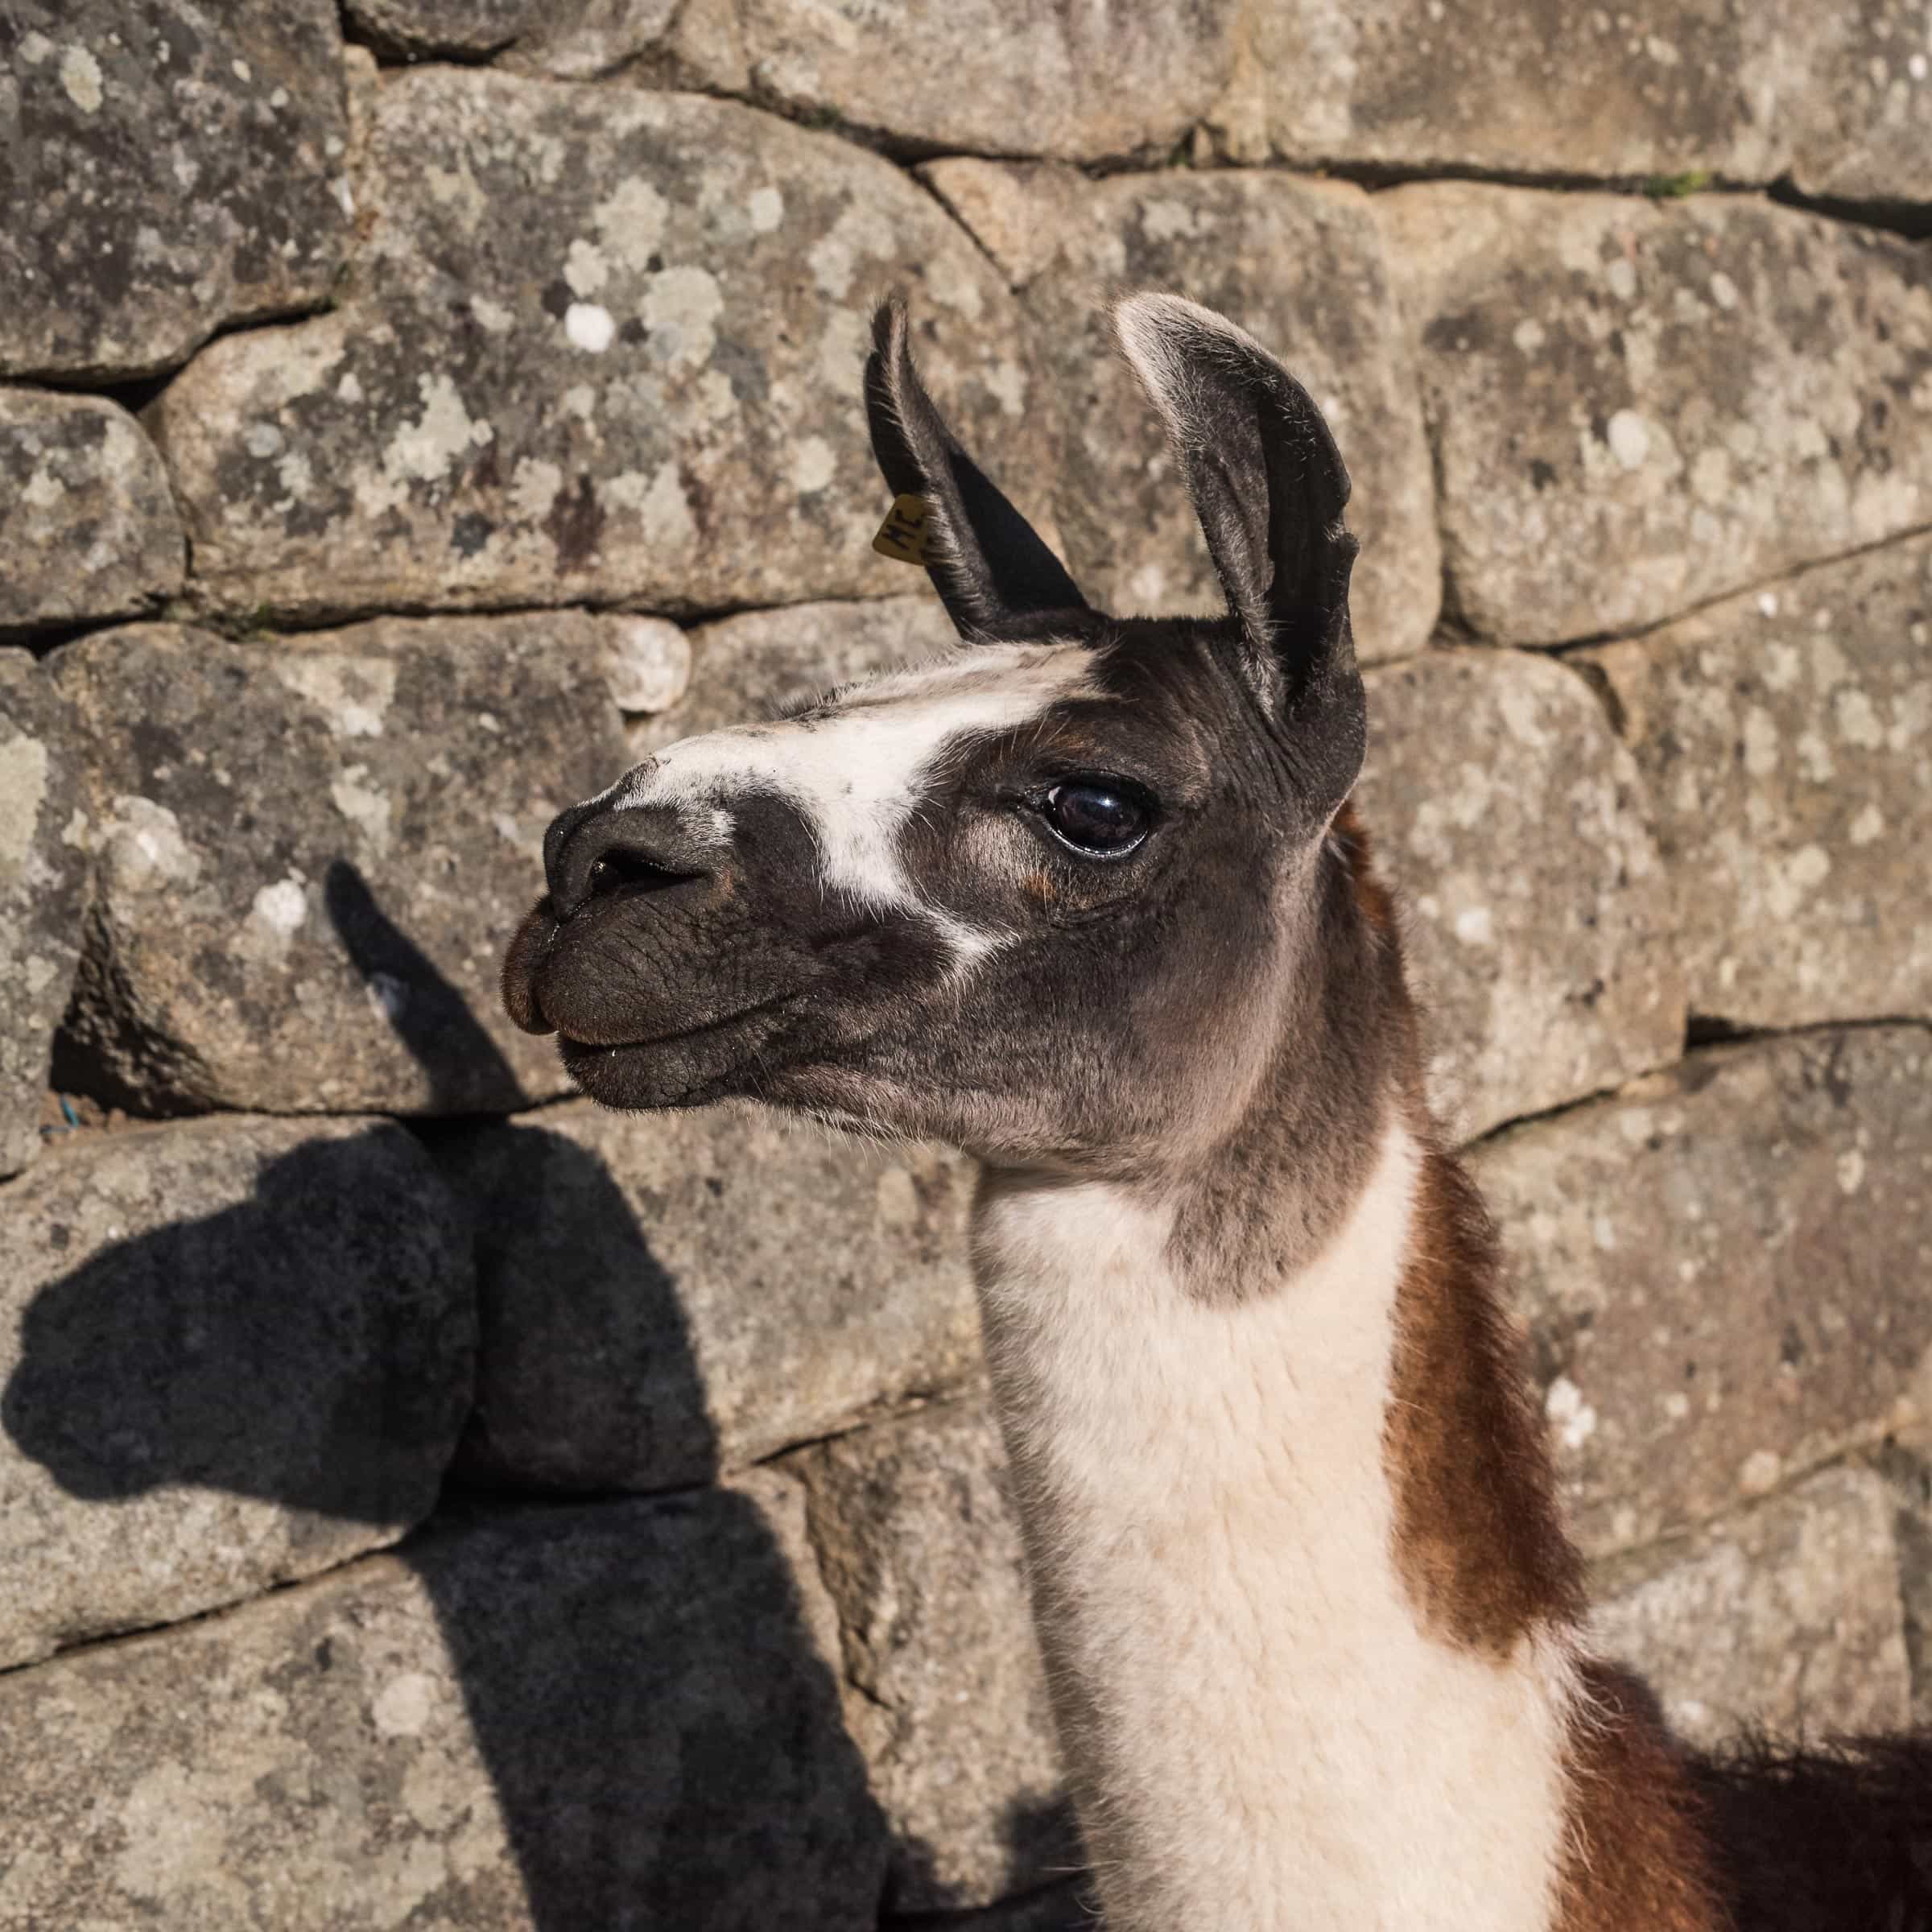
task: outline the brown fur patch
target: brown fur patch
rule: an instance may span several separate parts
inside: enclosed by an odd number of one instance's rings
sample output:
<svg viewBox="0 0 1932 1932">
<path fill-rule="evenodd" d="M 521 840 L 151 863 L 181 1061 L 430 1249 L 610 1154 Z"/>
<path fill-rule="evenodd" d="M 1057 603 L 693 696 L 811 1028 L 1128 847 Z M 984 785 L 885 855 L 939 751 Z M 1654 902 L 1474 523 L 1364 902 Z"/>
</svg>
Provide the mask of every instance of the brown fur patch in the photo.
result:
<svg viewBox="0 0 1932 1932">
<path fill-rule="evenodd" d="M 1582 1670 L 1583 1697 L 1572 1718 L 1568 1754 L 1569 1841 L 1559 1884 L 1555 1932 L 1732 1932 L 1732 1921 L 1721 1904 L 1707 1849 L 1709 1825 L 1683 1757 L 1670 1739 L 1652 1696 L 1641 1682 L 1619 1666 L 1591 1662 Z"/>
<path fill-rule="evenodd" d="M 1452 1158 L 1430 1145 L 1424 1153 L 1413 1214 L 1410 1250 L 1397 1295 L 1395 1354 L 1383 1444 L 1396 1501 L 1398 1567 L 1428 1625 L 1462 1645 L 1502 1657 L 1539 1623 L 1578 1620 L 1584 1605 L 1580 1561 L 1560 1525 L 1543 1422 L 1532 1404 L 1513 1336 L 1496 1297 L 1497 1261 L 1493 1232 L 1475 1187 Z"/>
</svg>

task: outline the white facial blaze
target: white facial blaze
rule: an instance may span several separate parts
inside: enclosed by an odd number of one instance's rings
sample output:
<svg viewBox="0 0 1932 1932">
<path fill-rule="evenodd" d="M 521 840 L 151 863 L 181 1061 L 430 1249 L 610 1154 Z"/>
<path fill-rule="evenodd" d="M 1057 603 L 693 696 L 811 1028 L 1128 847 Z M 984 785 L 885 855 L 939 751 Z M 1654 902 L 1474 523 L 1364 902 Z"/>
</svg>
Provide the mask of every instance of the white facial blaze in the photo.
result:
<svg viewBox="0 0 1932 1932">
<path fill-rule="evenodd" d="M 981 646 L 927 667 L 881 675 L 844 693 L 831 716 L 733 729 L 680 741 L 630 773 L 605 795 L 613 809 L 669 805 L 709 824 L 721 845 L 732 837 L 733 802 L 752 791 L 782 796 L 802 813 L 815 836 L 824 887 L 873 910 L 913 912 L 943 935 L 961 965 L 969 964 L 1000 943 L 1001 935 L 977 930 L 931 900 L 906 873 L 898 838 L 919 805 L 935 763 L 960 734 L 1022 727 L 1083 687 L 1089 665 L 1085 649 L 1075 645 Z"/>
</svg>

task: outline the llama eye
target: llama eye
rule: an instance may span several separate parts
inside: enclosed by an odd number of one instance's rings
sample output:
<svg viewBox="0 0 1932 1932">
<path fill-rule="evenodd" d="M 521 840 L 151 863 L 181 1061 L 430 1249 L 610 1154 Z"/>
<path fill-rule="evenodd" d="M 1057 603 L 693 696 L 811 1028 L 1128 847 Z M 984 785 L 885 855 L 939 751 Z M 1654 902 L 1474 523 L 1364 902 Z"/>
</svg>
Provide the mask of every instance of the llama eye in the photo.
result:
<svg viewBox="0 0 1932 1932">
<path fill-rule="evenodd" d="M 1133 789 L 1112 781 L 1072 781 L 1057 785 L 1046 794 L 1038 807 L 1048 826 L 1063 842 L 1085 854 L 1118 857 L 1132 850 L 1144 840 L 1152 819 L 1151 803 Z"/>
</svg>

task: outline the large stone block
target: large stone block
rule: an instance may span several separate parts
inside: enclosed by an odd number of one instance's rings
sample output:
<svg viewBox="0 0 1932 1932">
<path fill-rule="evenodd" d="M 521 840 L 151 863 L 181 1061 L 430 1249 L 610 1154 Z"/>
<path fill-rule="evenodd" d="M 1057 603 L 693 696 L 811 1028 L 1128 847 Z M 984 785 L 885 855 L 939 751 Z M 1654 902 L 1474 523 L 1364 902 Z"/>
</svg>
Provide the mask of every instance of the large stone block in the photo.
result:
<svg viewBox="0 0 1932 1932">
<path fill-rule="evenodd" d="M 1376 196 L 1413 326 L 1435 452 L 1451 605 L 1478 634 L 1505 642 L 1552 642 L 1645 625 L 1783 571 L 1904 533 L 1932 521 L 1932 262 L 1909 242 L 1746 198 L 1708 194 L 1674 202 L 1438 183 Z"/>
<path fill-rule="evenodd" d="M 1772 127 L 1770 84 L 1778 76 L 1781 0 L 1728 0 L 1687 9 L 1677 0 L 1641 0 L 1616 14 L 1545 0 L 1466 0 L 1451 10 L 1428 0 L 1252 0 L 1234 81 L 1210 119 L 1220 144 L 1237 159 L 1368 163 L 1402 167 L 1629 177 L 1701 168 L 1747 181 L 1774 176 L 1784 148 Z"/>
<path fill-rule="evenodd" d="M 749 85 L 733 0 L 347 0 L 345 13 L 361 34 L 386 51 L 409 59 L 445 55 L 470 60 L 489 56 L 515 71 L 586 80 L 621 72 L 627 80 L 744 92 Z"/>
<path fill-rule="evenodd" d="M 292 1122 L 233 1117 L 65 1140 L 0 1197 L 0 1664 L 16 1663 L 88 1636 L 181 1619 L 394 1541 L 430 1511 L 470 1400 L 474 1318 L 469 1250 L 455 1203 L 413 1139 L 395 1125 L 374 1121 Z"/>
<path fill-rule="evenodd" d="M 496 980 L 504 945 L 542 887 L 541 836 L 556 811 L 602 788 L 630 762 L 608 682 L 613 642 L 625 620 L 564 614 L 415 621 L 388 619 L 336 632 L 235 643 L 188 629 L 155 625 L 93 635 L 58 653 L 54 670 L 85 729 L 98 879 L 71 1028 L 76 1081 L 145 1106 L 227 1106 L 270 1110 L 494 1112 L 568 1089 L 551 1043 L 518 1034 L 502 1012 Z"/>
<path fill-rule="evenodd" d="M 1040 370 L 1067 426 L 1068 463 L 1056 507 L 1074 575 L 1090 598 L 1122 613 L 1193 613 L 1225 608 L 1188 499 L 1171 467 L 1159 422 L 1110 345 L 1105 303 L 1125 287 L 1173 287 L 1225 312 L 1286 361 L 1327 415 L 1355 482 L 1348 520 L 1364 544 L 1354 579 L 1356 641 L 1364 658 L 1403 655 L 1422 646 L 1437 617 L 1441 576 L 1430 467 L 1410 343 L 1399 316 L 1370 200 L 1360 188 L 1261 174 L 1165 172 L 1089 181 L 1069 170 L 953 160 L 932 163 L 924 172 L 1022 291 L 1036 327 Z"/>
<path fill-rule="evenodd" d="M 994 0 L 961 0 L 943 9 L 881 8 L 867 0 L 739 0 L 753 88 L 795 112 L 828 114 L 918 147 L 1090 161 L 1170 147 L 1210 108 L 1229 78 L 1234 56 L 1236 0 L 1120 0 L 1098 7 L 1013 7 Z"/>
<path fill-rule="evenodd" d="M 1897 1731 L 1910 1719 L 1910 1686 L 1902 1619 L 1896 1501 L 1883 1481 L 1868 1469 L 1849 1467 L 1824 1471 L 1781 1496 L 1608 1567 L 1600 1580 L 1594 1612 L 1597 1637 L 1607 1652 L 1632 1663 L 1653 1682 L 1674 1729 L 1693 1744 L 1716 1744 L 1752 1726 L 1787 1738 Z"/>
<path fill-rule="evenodd" d="M 464 1445 L 464 1468 L 493 1481 L 565 1489 L 666 1488 L 693 1484 L 969 1377 L 978 1364 L 977 1319 L 964 1253 L 971 1174 L 963 1160 L 926 1148 L 873 1149 L 741 1107 L 638 1116 L 605 1112 L 586 1101 L 451 1140 L 441 1158 L 476 1220 L 482 1335 L 477 1410 Z"/>
<path fill-rule="evenodd" d="M 634 755 L 641 759 L 683 737 L 765 720 L 780 707 L 873 673 L 923 661 L 957 646 L 958 635 L 937 597 L 928 591 L 913 596 L 865 601 L 811 604 L 745 613 L 698 626 L 688 634 L 692 661 L 686 690 L 679 700 L 652 716 L 631 720 L 626 731 Z"/>
<path fill-rule="evenodd" d="M 1808 193 L 1864 204 L 1932 201 L 1932 5 L 1926 0 L 1861 0 L 1858 6 L 1817 7 L 1802 0 L 1787 0 L 1777 23 L 1785 34 L 1788 57 L 1777 105 L 1791 103 L 1792 140 L 1791 171 L 1798 185 Z"/>
<path fill-rule="evenodd" d="M 1768 182 L 1790 172 L 1806 192 L 1875 203 L 1924 200 L 1932 187 L 1932 96 L 1925 61 L 1932 27 L 1924 0 L 1867 0 L 1856 6 L 1821 7 L 1807 0 L 1728 0 L 1686 7 L 1677 0 L 1640 0 L 1615 12 L 1542 0 L 1250 0 L 1232 84 L 1208 118 L 1218 145 L 1231 159 L 1628 179 L 1705 173 L 1736 182 Z"/>
<path fill-rule="evenodd" d="M 135 614 L 180 588 L 185 564 L 182 533 L 159 455 L 132 418 L 107 400 L 0 387 L 0 632 Z"/>
<path fill-rule="evenodd" d="M 1692 1010 L 1748 1027 L 1788 1026 L 1834 1019 L 1932 1014 L 1932 894 L 1926 892 L 1926 853 L 1932 849 L 1932 791 L 1925 777 L 1932 749 L 1932 544 L 1922 540 L 1887 547 L 1717 605 L 1645 638 L 1579 655 L 1601 676 L 1620 730 L 1640 766 L 1664 860 L 1682 885 L 1677 948 L 1687 969 Z"/>
<path fill-rule="evenodd" d="M 1425 1008 L 1430 1092 L 1455 1139 L 1612 1085 L 1676 1056 L 1685 1033 L 1683 985 L 1671 938 L 1675 907 L 1643 813 L 1637 772 L 1584 681 L 1562 666 L 1524 654 L 1440 651 L 1369 673 L 1370 745 L 1357 797 L 1384 869 L 1405 898 L 1410 961 Z"/>
<path fill-rule="evenodd" d="M 0 26 L 0 122 L 15 131 L 0 147 L 0 374 L 41 374 L 101 379 L 151 374 L 180 361 L 219 327 L 321 303 L 329 295 L 349 231 L 342 177 L 347 137 L 336 10 L 329 0 L 14 0 Z"/>
<path fill-rule="evenodd" d="M 811 1579 L 792 1563 L 799 1503 L 770 1477 L 754 1488 L 661 1503 L 491 1513 L 440 1529 L 408 1547 L 184 1629 L 132 1641 L 0 1678 L 0 1776 L 6 1791 L 8 1860 L 0 1870 L 0 1922 L 27 1927 L 147 1924 L 268 1932 L 354 1932 L 407 1924 L 415 1932 L 551 1932 L 551 1928 L 705 1928 L 707 1932 L 864 1932 L 875 1923 L 885 1842 L 818 1643 Z"/>
<path fill-rule="evenodd" d="M 0 1176 L 25 1167 L 38 1147 L 37 1123 L 47 1085 L 52 1044 L 69 995 L 79 946 L 85 870 L 85 818 L 81 811 L 72 721 L 43 667 L 25 650 L 0 648 Z"/>
<path fill-rule="evenodd" d="M 726 101 L 630 89 L 603 90 L 444 68 L 398 76 L 377 93 L 361 186 L 372 231 L 345 307 L 297 328 L 229 337 L 196 360 L 151 411 L 190 528 L 198 593 L 226 608 L 333 614 L 390 609 L 634 601 L 680 609 L 891 592 L 904 583 L 869 547 L 886 498 L 870 456 L 859 393 L 872 299 L 896 282 L 911 293 L 921 362 L 968 445 L 1022 486 L 1051 464 L 1052 449 L 1018 341 L 1019 310 L 991 266 L 918 185 L 875 154 Z"/>
<path fill-rule="evenodd" d="M 1825 1032 L 1700 1053 L 1612 1099 L 1501 1137 L 1474 1151 L 1474 1170 L 1502 1231 L 1512 1296 L 1528 1320 L 1575 1530 L 1593 1554 L 1622 1550 L 1715 1515 L 1826 1458 L 1932 1414 L 1932 1035 L 1909 1026 Z"/>
<path fill-rule="evenodd" d="M 794 1459 L 809 1492 L 811 1539 L 840 1616 L 851 1731 L 863 1750 L 896 1842 L 887 1907 L 903 1911 L 997 1900 L 1080 1864 L 1041 1657 L 1035 1645 L 1004 1450 L 994 1418 L 977 1397 L 844 1436 Z"/>
</svg>

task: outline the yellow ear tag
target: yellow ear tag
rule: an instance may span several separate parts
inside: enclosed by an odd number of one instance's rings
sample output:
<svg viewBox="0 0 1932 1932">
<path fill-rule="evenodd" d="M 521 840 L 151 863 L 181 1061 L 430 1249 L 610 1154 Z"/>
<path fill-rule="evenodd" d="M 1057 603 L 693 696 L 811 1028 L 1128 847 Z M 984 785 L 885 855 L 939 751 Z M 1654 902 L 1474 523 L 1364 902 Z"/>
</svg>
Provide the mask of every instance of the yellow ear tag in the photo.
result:
<svg viewBox="0 0 1932 1932">
<path fill-rule="evenodd" d="M 877 553 L 895 561 L 923 566 L 927 561 L 929 510 L 926 500 L 919 494 L 902 494 L 896 497 L 871 547 Z"/>
</svg>

